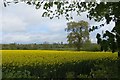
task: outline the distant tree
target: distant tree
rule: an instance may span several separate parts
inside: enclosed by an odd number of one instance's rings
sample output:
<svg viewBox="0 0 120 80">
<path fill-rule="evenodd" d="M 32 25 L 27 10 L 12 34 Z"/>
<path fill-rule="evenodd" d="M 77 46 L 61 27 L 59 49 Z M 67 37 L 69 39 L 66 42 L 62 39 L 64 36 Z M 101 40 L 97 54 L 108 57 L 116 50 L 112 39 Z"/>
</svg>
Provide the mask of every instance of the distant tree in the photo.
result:
<svg viewBox="0 0 120 80">
<path fill-rule="evenodd" d="M 63 42 L 61 42 L 61 45 L 63 45 Z"/>
<path fill-rule="evenodd" d="M 44 44 L 48 44 L 50 43 L 46 41 L 44 42 L 42 43 Z"/>
<path fill-rule="evenodd" d="M 67 39 L 69 40 L 67 40 L 69 43 L 70 44 L 77 48 L 78 52 L 82 46 L 82 44 L 88 40 L 89 40 L 89 37 L 88 24 L 89 26 L 88 22 L 81 20 L 83 21 L 75 22 L 71 22 L 67 23 L 67 28 L 65 29 L 68 33 Z"/>
</svg>

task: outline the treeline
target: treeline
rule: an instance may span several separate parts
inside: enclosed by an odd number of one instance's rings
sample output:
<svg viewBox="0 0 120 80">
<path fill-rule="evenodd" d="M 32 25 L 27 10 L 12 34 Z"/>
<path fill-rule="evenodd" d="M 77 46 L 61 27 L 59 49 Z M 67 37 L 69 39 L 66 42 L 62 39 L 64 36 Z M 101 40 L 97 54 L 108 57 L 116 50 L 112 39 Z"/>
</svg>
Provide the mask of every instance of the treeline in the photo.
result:
<svg viewBox="0 0 120 80">
<path fill-rule="evenodd" d="M 51 44 L 47 43 L 39 44 L 33 43 L 35 44 L 19 44 L 15 43 L 7 44 L 0 44 L 1 47 L 2 45 L 2 48 L 0 49 L 5 50 L 76 50 L 76 48 L 73 48 L 75 47 L 68 44 L 63 44 L 62 42 L 60 43 L 55 43 Z M 98 44 L 94 43 L 89 43 L 91 44 L 85 44 L 81 47 L 81 51 L 100 51 L 100 46 Z"/>
</svg>

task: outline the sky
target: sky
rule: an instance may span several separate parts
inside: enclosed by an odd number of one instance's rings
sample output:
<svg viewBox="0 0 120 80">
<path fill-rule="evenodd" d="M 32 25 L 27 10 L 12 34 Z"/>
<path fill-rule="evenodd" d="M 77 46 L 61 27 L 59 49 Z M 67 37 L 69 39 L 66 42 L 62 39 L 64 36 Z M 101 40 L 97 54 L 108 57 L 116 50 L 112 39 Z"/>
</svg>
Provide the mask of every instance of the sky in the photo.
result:
<svg viewBox="0 0 120 80">
<path fill-rule="evenodd" d="M 63 16 L 59 19 L 56 18 L 50 19 L 46 17 L 41 17 L 43 11 L 42 9 L 38 9 L 36 10 L 34 6 L 28 5 L 24 3 L 17 3 L 19 4 L 14 4 L 7 7 L 1 7 L 2 9 L 2 13 L 0 13 L 0 21 L 2 24 L 0 26 L 3 26 L 1 27 L 0 28 L 0 35 L 1 35 L 0 39 L 0 43 L 21 43 L 25 44 L 34 43 L 41 43 L 45 42 L 45 41 L 50 43 L 61 42 L 67 43 L 67 37 L 66 39 L 67 33 L 66 31 L 65 33 L 65 28 L 68 26 L 66 25 L 68 21 L 66 20 L 64 16 Z M 112 22 L 104 27 L 103 27 L 90 33 L 90 38 L 91 42 L 96 43 L 96 34 L 106 30 L 110 30 L 114 27 L 114 23 Z M 85 13 L 81 13 L 81 16 L 77 16 L 76 14 L 73 14 L 73 18 L 74 17 L 73 21 L 77 21 L 84 20 L 88 22 L 90 26 L 97 25 L 101 24 L 102 22 L 96 22 L 93 20 L 89 20 L 86 16 L 87 12 L 83 12 Z M 104 22 L 106 21 L 102 21 Z"/>
</svg>

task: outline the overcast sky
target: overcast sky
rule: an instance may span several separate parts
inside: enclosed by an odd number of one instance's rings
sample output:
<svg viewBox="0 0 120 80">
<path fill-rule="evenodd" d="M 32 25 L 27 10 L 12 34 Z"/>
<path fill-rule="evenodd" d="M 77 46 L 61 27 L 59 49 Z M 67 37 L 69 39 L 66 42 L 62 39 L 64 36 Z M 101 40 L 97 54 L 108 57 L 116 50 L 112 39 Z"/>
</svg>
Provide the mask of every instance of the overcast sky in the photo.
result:
<svg viewBox="0 0 120 80">
<path fill-rule="evenodd" d="M 2 20 L 2 32 L 0 32 L 0 36 L 2 33 L 2 37 L 0 37 L 0 42 L 3 43 L 14 43 L 12 42 L 19 43 L 42 43 L 46 41 L 50 43 L 59 42 L 67 42 L 66 35 L 67 37 L 67 32 L 65 32 L 65 27 L 67 27 L 66 23 L 68 22 L 64 17 L 64 16 L 59 19 L 55 18 L 51 20 L 52 19 L 46 18 L 41 17 L 43 10 L 41 9 L 36 10 L 33 6 L 30 6 L 23 3 L 18 3 L 20 4 L 11 5 L 7 7 L 3 7 L 2 9 L 2 13 L 0 13 L 0 16 Z M 95 38 L 97 33 L 100 32 L 101 34 L 102 30 L 111 30 L 114 25 L 114 23 L 111 23 L 111 24 L 101 28 L 100 29 L 90 33 L 90 37 L 91 41 L 95 43 L 96 42 L 96 38 Z M 99 23 L 95 22 L 92 20 L 87 19 L 86 14 L 88 13 L 84 12 L 86 13 L 82 13 L 81 16 L 76 16 L 74 13 L 74 19 L 72 20 L 77 21 L 84 20 L 89 22 L 90 26 L 94 25 L 98 25 L 102 23 Z"/>
</svg>

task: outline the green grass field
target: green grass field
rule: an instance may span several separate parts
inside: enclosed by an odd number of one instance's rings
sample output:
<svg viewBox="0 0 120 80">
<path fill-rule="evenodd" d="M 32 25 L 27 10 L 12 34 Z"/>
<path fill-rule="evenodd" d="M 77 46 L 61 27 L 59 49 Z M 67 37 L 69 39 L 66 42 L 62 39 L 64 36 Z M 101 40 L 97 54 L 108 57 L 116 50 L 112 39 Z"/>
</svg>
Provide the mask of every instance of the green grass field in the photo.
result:
<svg viewBox="0 0 120 80">
<path fill-rule="evenodd" d="M 97 71 L 96 69 L 97 67 L 99 71 L 100 68 L 102 68 L 101 71 L 106 71 L 108 70 L 103 68 L 106 66 L 108 66 L 108 69 L 113 68 L 118 64 L 116 63 L 115 63 L 117 59 L 117 53 L 105 52 L 91 52 L 79 51 L 81 52 L 75 51 L 63 51 L 45 50 L 2 50 L 2 60 L 3 74 L 3 78 L 48 78 L 59 78 L 74 77 L 76 76 L 82 78 L 91 77 L 91 73 L 96 73 L 96 77 L 102 77 L 103 73 L 98 75 L 96 71 Z M 107 73 L 113 75 L 112 71 L 104 73 L 105 76 L 105 73 L 108 77 Z M 114 76 L 111 77 L 116 77 L 114 72 Z M 117 68 L 116 68 L 112 70 L 117 70 Z M 113 66 L 110 66 L 111 65 Z M 86 76 L 87 75 L 89 76 Z"/>
</svg>

